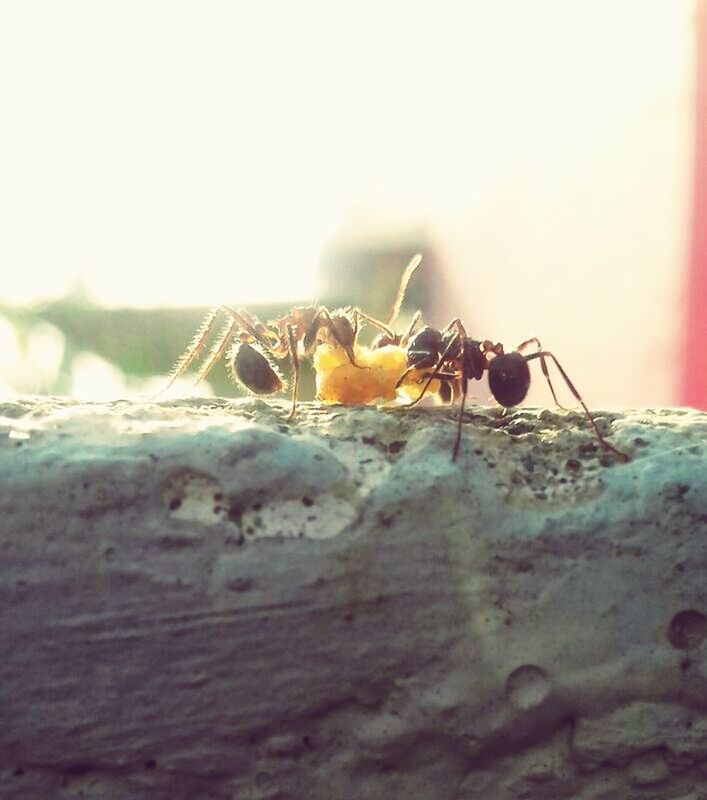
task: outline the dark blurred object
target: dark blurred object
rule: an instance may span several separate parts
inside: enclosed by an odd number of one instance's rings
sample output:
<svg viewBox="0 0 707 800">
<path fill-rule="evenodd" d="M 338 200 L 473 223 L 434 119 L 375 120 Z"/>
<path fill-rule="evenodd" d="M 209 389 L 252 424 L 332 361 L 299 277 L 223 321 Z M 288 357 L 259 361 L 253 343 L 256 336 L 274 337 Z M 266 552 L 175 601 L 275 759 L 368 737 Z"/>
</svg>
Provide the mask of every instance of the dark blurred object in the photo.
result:
<svg viewBox="0 0 707 800">
<path fill-rule="evenodd" d="M 682 379 L 680 403 L 707 411 L 707 151 L 707 0 L 697 0 L 695 20 L 696 30 L 695 122 L 693 198 L 691 229 L 690 258 L 686 301 L 687 307 Z"/>
</svg>

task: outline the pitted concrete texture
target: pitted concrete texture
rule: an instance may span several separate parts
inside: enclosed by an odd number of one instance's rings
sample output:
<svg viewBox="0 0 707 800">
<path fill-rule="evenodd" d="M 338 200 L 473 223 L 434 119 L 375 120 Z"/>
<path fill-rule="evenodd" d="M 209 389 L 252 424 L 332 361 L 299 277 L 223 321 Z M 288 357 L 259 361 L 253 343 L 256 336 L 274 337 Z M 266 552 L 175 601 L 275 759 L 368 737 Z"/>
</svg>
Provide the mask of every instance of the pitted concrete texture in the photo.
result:
<svg viewBox="0 0 707 800">
<path fill-rule="evenodd" d="M 303 404 L 294 423 L 286 423 L 287 405 L 255 400 L 85 404 L 45 397 L 0 403 L 0 796 L 9 800 L 143 800 L 369 800 L 382 797 L 430 800 L 560 799 L 706 800 L 707 790 L 707 415 L 685 409 L 595 413 L 601 429 L 633 459 L 625 464 L 601 450 L 582 414 L 523 409 L 504 415 L 497 409 L 472 407 L 465 419 L 460 457 L 451 462 L 456 420 L 449 409 L 380 410 Z"/>
</svg>

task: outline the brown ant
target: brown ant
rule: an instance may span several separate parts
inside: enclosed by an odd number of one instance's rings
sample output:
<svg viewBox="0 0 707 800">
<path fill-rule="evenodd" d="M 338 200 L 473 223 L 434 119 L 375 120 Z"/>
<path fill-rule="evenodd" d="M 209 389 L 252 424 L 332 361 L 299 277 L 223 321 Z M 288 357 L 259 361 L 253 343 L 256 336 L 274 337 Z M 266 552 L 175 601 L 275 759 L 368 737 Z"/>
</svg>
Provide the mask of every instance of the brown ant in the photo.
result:
<svg viewBox="0 0 707 800">
<path fill-rule="evenodd" d="M 389 325 L 354 307 L 341 308 L 331 311 L 321 305 L 295 307 L 287 314 L 265 324 L 243 308 L 234 308 L 228 305 L 219 305 L 209 312 L 187 349 L 174 366 L 166 390 L 187 371 L 204 346 L 220 313 L 224 311 L 228 319 L 197 376 L 195 385 L 204 379 L 221 358 L 227 357 L 227 370 L 231 379 L 255 394 L 270 395 L 281 391 L 286 387 L 275 362 L 288 359 L 292 368 L 292 406 L 288 419 L 293 419 L 296 410 L 301 358 L 311 356 L 320 343 L 342 348 L 352 366 L 357 366 L 354 349 L 362 322 L 367 322 L 393 341 L 396 336 L 390 327 L 397 317 L 409 279 L 421 261 L 421 256 L 416 255 L 410 262 L 403 274 Z M 235 337 L 236 343 L 228 350 Z"/>
<path fill-rule="evenodd" d="M 407 368 L 396 385 L 401 385 L 409 373 L 415 370 L 430 370 L 419 396 L 406 406 L 411 406 L 420 401 L 434 380 L 440 381 L 438 393 L 443 401 L 452 402 L 461 395 L 461 404 L 452 460 L 456 459 L 460 448 L 463 414 L 469 380 L 480 380 L 484 372 L 488 372 L 489 385 L 492 395 L 500 405 L 509 408 L 522 402 L 527 395 L 530 384 L 530 373 L 528 362 L 538 359 L 556 404 L 561 408 L 548 372 L 547 359 L 552 360 L 570 390 L 585 412 L 603 449 L 612 452 L 624 461 L 628 461 L 630 457 L 612 445 L 604 438 L 579 393 L 553 353 L 543 349 L 538 339 L 533 337 L 520 344 L 513 352 L 505 353 L 502 344 L 487 340 L 479 341 L 468 337 L 461 321 L 456 317 L 441 331 L 426 326 L 410 339 L 407 355 Z M 533 344 L 538 349 L 525 356 L 522 351 Z"/>
</svg>

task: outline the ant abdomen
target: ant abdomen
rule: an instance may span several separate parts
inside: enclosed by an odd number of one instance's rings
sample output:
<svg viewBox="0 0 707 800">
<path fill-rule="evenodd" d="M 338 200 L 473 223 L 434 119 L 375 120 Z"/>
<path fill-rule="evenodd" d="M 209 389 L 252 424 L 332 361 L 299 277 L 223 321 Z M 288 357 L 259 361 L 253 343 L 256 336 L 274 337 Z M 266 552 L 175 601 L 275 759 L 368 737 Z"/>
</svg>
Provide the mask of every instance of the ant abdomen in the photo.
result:
<svg viewBox="0 0 707 800">
<path fill-rule="evenodd" d="M 281 391 L 284 387 L 283 381 L 270 361 L 257 349 L 247 342 L 234 344 L 227 365 L 230 376 L 250 391 L 256 394 L 273 394 Z"/>
<path fill-rule="evenodd" d="M 488 374 L 490 390 L 495 399 L 504 407 L 511 407 L 517 405 L 523 401 L 527 395 L 530 384 L 530 371 L 526 360 L 520 352 L 512 352 L 505 354 L 497 355 L 489 360 L 488 367 Z"/>
</svg>

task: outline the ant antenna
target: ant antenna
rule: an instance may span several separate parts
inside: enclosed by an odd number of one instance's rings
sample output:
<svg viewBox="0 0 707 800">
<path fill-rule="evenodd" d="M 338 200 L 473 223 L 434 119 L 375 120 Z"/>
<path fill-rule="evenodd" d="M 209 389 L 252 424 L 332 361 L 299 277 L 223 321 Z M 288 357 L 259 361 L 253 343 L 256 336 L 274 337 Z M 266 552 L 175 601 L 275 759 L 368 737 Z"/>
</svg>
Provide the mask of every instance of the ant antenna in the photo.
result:
<svg viewBox="0 0 707 800">
<path fill-rule="evenodd" d="M 398 316 L 404 299 L 408 284 L 412 276 L 422 260 L 422 255 L 418 253 L 409 262 L 402 276 L 395 302 L 393 306 L 389 320 L 387 324 L 391 329 Z"/>
</svg>

